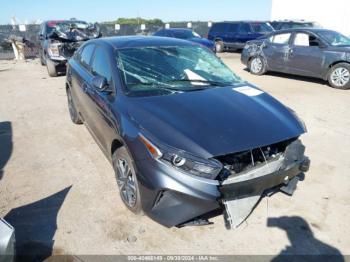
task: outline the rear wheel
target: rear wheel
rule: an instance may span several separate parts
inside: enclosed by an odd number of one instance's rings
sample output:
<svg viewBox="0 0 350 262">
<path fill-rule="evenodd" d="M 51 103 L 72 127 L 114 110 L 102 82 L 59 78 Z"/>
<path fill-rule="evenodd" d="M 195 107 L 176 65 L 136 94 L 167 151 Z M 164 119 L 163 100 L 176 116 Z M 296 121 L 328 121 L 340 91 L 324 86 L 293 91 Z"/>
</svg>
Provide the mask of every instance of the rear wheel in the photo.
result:
<svg viewBox="0 0 350 262">
<path fill-rule="evenodd" d="M 350 89 L 350 64 L 344 63 L 339 63 L 332 67 L 329 72 L 328 77 L 328 81 L 330 85 L 334 88 L 341 89 Z"/>
<path fill-rule="evenodd" d="M 215 49 L 217 53 L 220 53 L 224 51 L 224 43 L 222 41 L 218 40 L 216 41 L 215 42 Z"/>
<path fill-rule="evenodd" d="M 113 154 L 112 160 L 118 187 L 121 198 L 126 207 L 136 214 L 142 214 L 142 211 L 140 195 L 135 169 L 133 163 L 133 161 L 125 147 L 118 148 Z"/>
<path fill-rule="evenodd" d="M 248 64 L 248 68 L 251 73 L 255 75 L 262 75 L 267 72 L 266 67 L 266 63 L 264 58 L 260 56 L 257 56 L 250 59 Z"/>
<path fill-rule="evenodd" d="M 79 116 L 78 112 L 75 106 L 73 98 L 71 92 L 70 88 L 67 88 L 66 90 L 68 102 L 68 105 L 70 116 L 71 119 L 74 124 L 81 124 L 83 123 Z"/>
</svg>

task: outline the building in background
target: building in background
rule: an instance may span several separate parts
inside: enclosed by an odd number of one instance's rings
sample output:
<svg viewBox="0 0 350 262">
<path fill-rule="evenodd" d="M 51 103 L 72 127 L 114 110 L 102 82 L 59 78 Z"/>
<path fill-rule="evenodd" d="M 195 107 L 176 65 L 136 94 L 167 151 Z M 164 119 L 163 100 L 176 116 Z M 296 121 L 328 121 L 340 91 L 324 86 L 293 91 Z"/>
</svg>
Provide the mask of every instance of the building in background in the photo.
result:
<svg viewBox="0 0 350 262">
<path fill-rule="evenodd" d="M 286 20 L 284 19 L 306 20 L 310 21 L 317 22 L 324 28 L 331 29 L 338 31 L 350 37 L 350 0 L 292 0 L 294 1 L 286 0 L 272 0 L 271 15 L 271 20 Z"/>
</svg>

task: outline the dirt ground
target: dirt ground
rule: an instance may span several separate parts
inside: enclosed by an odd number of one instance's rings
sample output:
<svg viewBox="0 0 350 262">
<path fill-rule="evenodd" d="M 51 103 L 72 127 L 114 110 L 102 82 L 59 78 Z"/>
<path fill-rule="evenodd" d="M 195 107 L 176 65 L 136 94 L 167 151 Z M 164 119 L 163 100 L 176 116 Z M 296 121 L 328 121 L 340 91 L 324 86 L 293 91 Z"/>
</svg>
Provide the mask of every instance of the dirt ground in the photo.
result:
<svg viewBox="0 0 350 262">
<path fill-rule="evenodd" d="M 306 123 L 308 131 L 302 138 L 311 161 L 311 169 L 292 197 L 279 193 L 270 198 L 265 198 L 242 226 L 235 230 L 227 231 L 221 216 L 212 219 L 213 225 L 203 227 L 165 228 L 145 216 L 138 217 L 129 212 L 120 200 L 111 167 L 85 127 L 72 124 L 68 113 L 64 85 L 65 77 L 50 78 L 38 60 L 25 62 L 0 61 L 0 171 L 0 217 L 4 217 L 15 226 L 18 245 L 23 250 L 40 250 L 46 254 L 81 254 L 225 254 L 248 255 L 310 254 L 350 254 L 350 229 L 348 217 L 350 212 L 350 91 L 335 90 L 318 80 L 274 74 L 255 76 L 249 74 L 239 60 L 239 54 L 227 53 L 220 56 L 242 78 L 258 86 L 292 108 Z"/>
</svg>

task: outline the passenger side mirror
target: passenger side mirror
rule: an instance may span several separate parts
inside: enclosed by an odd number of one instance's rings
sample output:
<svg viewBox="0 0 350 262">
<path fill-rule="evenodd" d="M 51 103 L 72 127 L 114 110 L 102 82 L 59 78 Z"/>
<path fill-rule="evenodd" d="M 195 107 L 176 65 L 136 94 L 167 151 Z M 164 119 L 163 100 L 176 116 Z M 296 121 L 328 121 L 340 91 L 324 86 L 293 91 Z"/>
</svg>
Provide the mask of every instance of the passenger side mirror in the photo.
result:
<svg viewBox="0 0 350 262">
<path fill-rule="evenodd" d="M 106 78 L 101 76 L 95 76 L 92 81 L 93 86 L 99 91 L 102 92 L 114 92 L 108 83 Z"/>
</svg>

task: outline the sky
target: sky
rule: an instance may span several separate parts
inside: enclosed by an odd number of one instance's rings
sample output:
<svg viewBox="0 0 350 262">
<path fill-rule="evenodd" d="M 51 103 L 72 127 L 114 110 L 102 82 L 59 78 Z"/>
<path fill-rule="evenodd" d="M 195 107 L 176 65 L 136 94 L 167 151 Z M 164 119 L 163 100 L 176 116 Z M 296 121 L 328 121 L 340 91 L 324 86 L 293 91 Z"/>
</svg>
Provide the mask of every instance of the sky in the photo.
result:
<svg viewBox="0 0 350 262">
<path fill-rule="evenodd" d="M 38 0 L 33 1 L 19 0 L 2 0 L 0 7 L 0 24 L 9 24 L 13 15 L 22 23 L 40 20 L 76 18 L 90 22 L 101 22 L 115 20 L 120 17 L 128 17 L 159 18 L 165 22 L 172 21 L 214 21 L 231 20 L 267 20 L 270 18 L 271 6 L 271 0 L 188 0 L 122 0 L 60 0 L 56 1 Z"/>
</svg>

